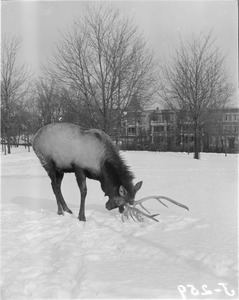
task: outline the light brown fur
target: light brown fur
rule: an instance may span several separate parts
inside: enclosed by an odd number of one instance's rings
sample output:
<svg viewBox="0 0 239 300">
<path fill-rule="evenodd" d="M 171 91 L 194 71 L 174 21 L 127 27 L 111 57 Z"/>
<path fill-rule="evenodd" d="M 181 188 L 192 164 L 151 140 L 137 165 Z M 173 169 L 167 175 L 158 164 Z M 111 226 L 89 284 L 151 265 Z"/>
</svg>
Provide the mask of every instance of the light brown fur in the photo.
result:
<svg viewBox="0 0 239 300">
<path fill-rule="evenodd" d="M 35 152 L 40 154 L 47 162 L 48 158 L 54 161 L 57 167 L 61 169 L 66 169 L 73 165 L 77 165 L 84 169 L 84 168 L 88 168 L 98 172 L 100 171 L 100 162 L 105 153 L 104 144 L 100 142 L 96 135 L 93 134 L 89 131 L 82 131 L 79 126 L 71 124 L 67 124 L 55 123 L 42 128 L 37 134 L 34 138 L 34 142 L 33 143 Z"/>
</svg>

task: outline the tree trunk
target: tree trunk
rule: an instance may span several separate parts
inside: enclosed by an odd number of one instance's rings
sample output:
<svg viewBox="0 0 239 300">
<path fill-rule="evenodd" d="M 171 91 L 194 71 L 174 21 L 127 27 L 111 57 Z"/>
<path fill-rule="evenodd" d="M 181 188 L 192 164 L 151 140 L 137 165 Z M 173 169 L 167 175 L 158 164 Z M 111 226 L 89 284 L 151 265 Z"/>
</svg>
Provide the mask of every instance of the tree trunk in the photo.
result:
<svg viewBox="0 0 239 300">
<path fill-rule="evenodd" d="M 6 156 L 7 153 L 6 152 L 6 140 L 5 135 L 2 139 L 2 150 Z"/>
<path fill-rule="evenodd" d="M 30 152 L 30 139 L 28 131 L 27 134 L 27 140 L 28 148 L 28 152 Z"/>
<path fill-rule="evenodd" d="M 21 131 L 20 128 L 19 128 L 17 140 L 17 147 L 19 147 L 21 135 Z"/>
<path fill-rule="evenodd" d="M 6 135 L 7 149 L 8 154 L 11 154 L 11 151 L 10 138 L 11 140 L 9 128 L 6 127 L 6 132 L 5 130 Z"/>
<path fill-rule="evenodd" d="M 103 121 L 103 131 L 109 135 L 111 134 L 111 129 L 109 125 L 109 121 L 107 115 L 105 115 Z"/>
<path fill-rule="evenodd" d="M 195 159 L 199 159 L 200 157 L 199 158 L 200 150 L 200 141 L 199 126 L 197 125 L 195 125 L 194 132 L 194 157 Z"/>
</svg>

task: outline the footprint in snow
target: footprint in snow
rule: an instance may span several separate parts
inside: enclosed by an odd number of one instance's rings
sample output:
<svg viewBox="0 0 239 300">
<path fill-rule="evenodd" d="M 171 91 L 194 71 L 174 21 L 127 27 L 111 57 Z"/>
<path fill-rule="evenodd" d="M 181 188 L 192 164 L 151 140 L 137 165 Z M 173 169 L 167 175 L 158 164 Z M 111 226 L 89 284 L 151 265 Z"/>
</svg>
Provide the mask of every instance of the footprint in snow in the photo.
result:
<svg viewBox="0 0 239 300">
<path fill-rule="evenodd" d="M 189 218 L 182 218 L 174 217 L 170 217 L 168 218 L 163 220 L 161 224 L 161 229 L 163 229 L 165 231 L 171 231 L 182 230 L 188 228 L 192 229 L 193 228 L 199 229 L 208 228 L 209 225 L 202 220 L 201 219 Z"/>
</svg>

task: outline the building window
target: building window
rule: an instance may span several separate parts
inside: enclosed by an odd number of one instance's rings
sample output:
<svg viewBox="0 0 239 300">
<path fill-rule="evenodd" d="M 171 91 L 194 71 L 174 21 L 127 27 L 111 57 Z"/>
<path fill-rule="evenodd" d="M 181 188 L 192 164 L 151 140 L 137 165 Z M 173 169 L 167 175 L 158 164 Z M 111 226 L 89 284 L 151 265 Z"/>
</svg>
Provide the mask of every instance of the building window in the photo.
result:
<svg viewBox="0 0 239 300">
<path fill-rule="evenodd" d="M 159 133 L 164 131 L 164 126 L 154 126 L 154 132 Z"/>
<path fill-rule="evenodd" d="M 232 115 L 228 114 L 226 114 L 226 116 L 225 120 L 227 121 L 231 121 L 232 119 Z"/>
<path fill-rule="evenodd" d="M 131 135 L 135 135 L 136 133 L 136 128 L 134 127 L 128 127 L 128 134 Z"/>
</svg>

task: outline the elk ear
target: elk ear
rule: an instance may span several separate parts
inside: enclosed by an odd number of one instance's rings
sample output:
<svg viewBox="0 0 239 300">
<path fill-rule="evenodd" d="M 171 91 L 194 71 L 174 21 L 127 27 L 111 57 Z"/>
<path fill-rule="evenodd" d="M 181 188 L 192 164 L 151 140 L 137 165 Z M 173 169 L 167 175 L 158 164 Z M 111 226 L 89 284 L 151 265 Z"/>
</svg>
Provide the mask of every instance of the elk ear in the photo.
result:
<svg viewBox="0 0 239 300">
<path fill-rule="evenodd" d="M 134 187 L 135 191 L 135 193 L 138 192 L 138 191 L 141 187 L 143 183 L 143 181 L 138 182 Z"/>
<path fill-rule="evenodd" d="M 127 193 L 126 189 L 121 185 L 119 188 L 119 193 L 121 197 L 125 197 Z"/>
</svg>

